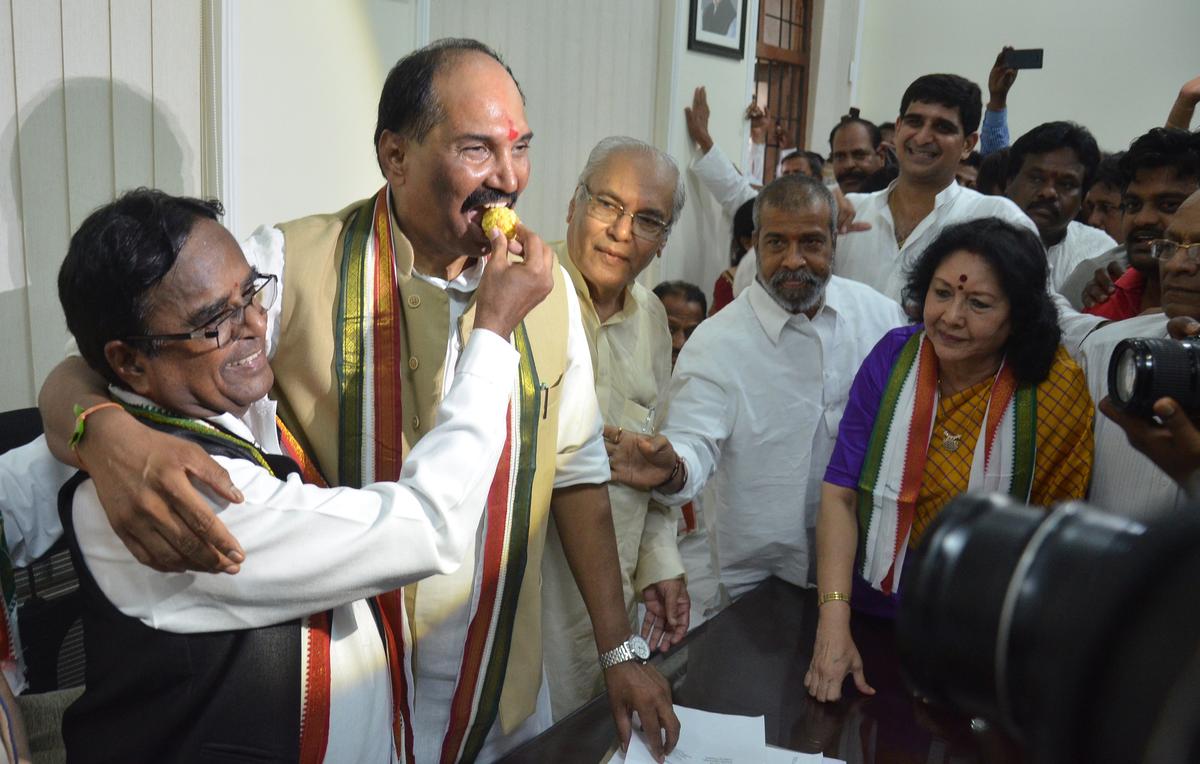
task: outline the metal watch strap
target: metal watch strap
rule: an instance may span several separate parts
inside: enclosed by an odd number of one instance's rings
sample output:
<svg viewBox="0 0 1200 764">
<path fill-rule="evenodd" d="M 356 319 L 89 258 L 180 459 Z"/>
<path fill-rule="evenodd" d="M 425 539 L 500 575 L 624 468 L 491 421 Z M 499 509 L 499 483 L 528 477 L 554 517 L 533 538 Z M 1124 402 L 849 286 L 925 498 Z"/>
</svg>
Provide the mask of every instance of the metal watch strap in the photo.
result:
<svg viewBox="0 0 1200 764">
<path fill-rule="evenodd" d="M 624 662 L 635 660 L 635 657 L 627 641 L 624 641 L 614 648 L 599 656 L 599 661 L 603 671 Z"/>
</svg>

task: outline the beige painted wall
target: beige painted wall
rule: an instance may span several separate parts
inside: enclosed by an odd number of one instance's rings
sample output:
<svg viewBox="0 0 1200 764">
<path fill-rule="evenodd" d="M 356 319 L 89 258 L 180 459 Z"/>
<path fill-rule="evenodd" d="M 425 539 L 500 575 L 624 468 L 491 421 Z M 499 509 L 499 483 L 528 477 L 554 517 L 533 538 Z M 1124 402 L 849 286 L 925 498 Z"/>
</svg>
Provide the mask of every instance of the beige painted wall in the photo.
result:
<svg viewBox="0 0 1200 764">
<path fill-rule="evenodd" d="M 1020 73 L 1009 98 L 1010 129 L 1014 138 L 1045 120 L 1072 119 L 1090 128 L 1104 150 L 1124 149 L 1133 137 L 1163 123 L 1180 85 L 1200 73 L 1200 57 L 1194 36 L 1200 27 L 1200 3 L 1195 0 L 1156 0 L 1152 3 L 1123 0 L 1009 0 L 1003 3 L 959 2 L 952 0 L 867 0 L 858 101 L 865 117 L 876 121 L 895 117 L 904 88 L 920 74 L 945 71 L 965 75 L 980 85 L 987 100 L 986 78 L 998 50 L 1007 43 L 1019 48 L 1044 47 L 1045 69 Z"/>
<path fill-rule="evenodd" d="M 709 294 L 717 276 L 728 266 L 729 221 L 707 191 L 686 168 L 697 154 L 687 134 L 683 109 L 691 104 L 695 87 L 705 85 L 711 113 L 709 128 L 715 142 L 739 167 L 744 167 L 749 125 L 742 115 L 750 99 L 758 0 L 749 1 L 746 56 L 739 61 L 687 50 L 687 0 L 663 0 L 661 10 L 656 144 L 670 152 L 686 173 L 687 203 L 680 220 L 673 230 L 660 262 L 647 269 L 640 281 L 650 286 L 664 279 L 683 279 L 696 284 Z"/>
<path fill-rule="evenodd" d="M 236 33 L 233 155 L 229 164 L 235 180 L 232 223 L 235 235 L 242 239 L 260 224 L 271 224 L 318 212 L 332 212 L 375 192 L 383 182 L 375 161 L 372 143 L 379 94 L 386 75 L 396 60 L 414 48 L 417 40 L 417 1 L 408 0 L 239 0 L 234 5 Z"/>
</svg>

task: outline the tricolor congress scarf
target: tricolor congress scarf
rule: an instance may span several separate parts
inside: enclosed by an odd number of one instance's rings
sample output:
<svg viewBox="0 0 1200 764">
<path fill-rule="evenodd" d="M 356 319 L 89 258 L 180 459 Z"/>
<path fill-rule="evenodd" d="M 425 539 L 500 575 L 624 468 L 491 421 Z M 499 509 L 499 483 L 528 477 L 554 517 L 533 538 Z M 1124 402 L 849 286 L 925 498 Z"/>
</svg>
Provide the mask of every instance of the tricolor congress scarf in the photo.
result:
<svg viewBox="0 0 1200 764">
<path fill-rule="evenodd" d="M 889 595 L 898 586 L 898 573 L 902 570 L 922 481 L 938 400 L 938 363 L 932 344 L 921 330 L 905 343 L 889 377 L 870 439 L 858 487 L 859 545 L 860 574 L 873 587 Z M 973 457 L 968 486 L 969 490 L 1000 491 L 1028 502 L 1036 454 L 1036 394 L 1034 385 L 1018 386 L 1008 363 L 1004 361 L 995 378 Z"/>
<path fill-rule="evenodd" d="M 373 482 L 398 480 L 402 465 L 402 342 L 406 334 L 395 261 L 395 237 L 386 186 L 350 215 L 338 244 L 342 252 L 337 301 L 335 356 L 339 395 L 339 463 L 336 467 L 339 484 L 358 487 Z M 538 420 L 540 387 L 528 336 L 523 324 L 514 333 L 511 340 L 522 358 L 509 409 L 507 438 L 487 500 L 483 542 L 479 557 L 478 596 L 472 601 L 467 636 L 440 758 L 443 763 L 474 761 L 497 716 L 511 644 L 517 603 L 526 566 Z M 411 636 L 400 590 L 379 597 L 386 626 L 389 654 L 402 657 L 393 676 L 396 739 L 401 761 L 412 761 L 412 728 L 414 692 L 411 659 Z M 312 464 L 300 451 L 296 439 L 285 435 L 282 441 L 300 465 Z"/>
</svg>

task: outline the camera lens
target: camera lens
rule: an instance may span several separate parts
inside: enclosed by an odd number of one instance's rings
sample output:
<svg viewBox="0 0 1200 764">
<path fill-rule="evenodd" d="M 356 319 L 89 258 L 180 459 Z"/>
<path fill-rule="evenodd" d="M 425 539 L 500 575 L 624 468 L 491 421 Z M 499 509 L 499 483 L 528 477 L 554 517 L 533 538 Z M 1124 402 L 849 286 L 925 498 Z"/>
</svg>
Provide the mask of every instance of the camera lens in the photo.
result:
<svg viewBox="0 0 1200 764">
<path fill-rule="evenodd" d="M 1171 718 L 1176 700 L 1188 689 L 1180 684 L 1184 669 L 1195 662 L 1200 641 L 1200 612 L 1187 604 L 1200 572 L 1200 516 L 1189 512 L 1164 513 L 1144 523 L 1090 508 L 1080 502 L 1061 504 L 1051 512 L 1014 503 L 1004 496 L 965 495 L 946 505 L 906 563 L 901 582 L 901 602 L 897 622 L 897 646 L 908 682 L 922 697 L 1001 726 L 1032 753 L 1034 762 L 1120 762 L 1149 760 L 1142 753 L 1167 741 L 1193 746 L 1200 708 L 1192 705 L 1178 721 Z"/>
<path fill-rule="evenodd" d="M 1142 416 L 1151 416 L 1153 403 L 1163 397 L 1173 397 L 1189 414 L 1200 410 L 1200 348 L 1194 340 L 1175 340 L 1163 338 L 1133 338 L 1121 341 L 1114 350 L 1110 360 L 1108 374 L 1109 398 L 1117 407 Z"/>
</svg>

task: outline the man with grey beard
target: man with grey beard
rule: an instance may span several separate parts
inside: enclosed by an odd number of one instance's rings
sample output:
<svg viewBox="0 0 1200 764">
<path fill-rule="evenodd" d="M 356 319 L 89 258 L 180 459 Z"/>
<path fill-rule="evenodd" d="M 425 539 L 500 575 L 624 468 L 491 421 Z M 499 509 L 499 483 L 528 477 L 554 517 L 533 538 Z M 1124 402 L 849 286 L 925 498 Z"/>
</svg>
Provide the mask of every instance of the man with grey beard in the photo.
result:
<svg viewBox="0 0 1200 764">
<path fill-rule="evenodd" d="M 762 190 L 754 204 L 755 242 L 760 264 L 756 282 L 723 310 L 700 325 L 680 353 L 673 373 L 667 418 L 661 436 L 626 436 L 609 448 L 613 480 L 653 491 L 652 497 L 671 507 L 693 500 L 711 478 L 714 490 L 713 524 L 721 582 L 733 598 L 773 575 L 800 586 L 815 585 L 814 533 L 823 474 L 834 445 L 851 383 L 867 353 L 887 331 L 907 322 L 899 305 L 868 286 L 831 275 L 836 245 L 836 204 L 820 181 L 799 174 L 779 178 Z"/>
</svg>

